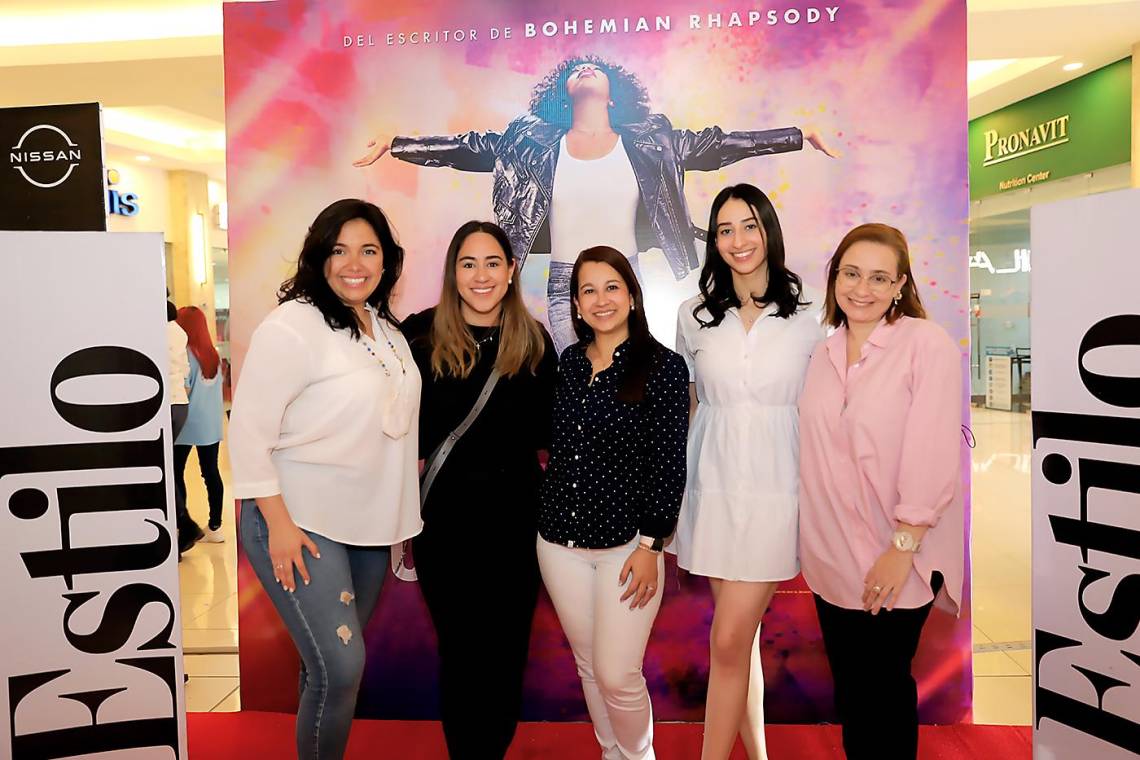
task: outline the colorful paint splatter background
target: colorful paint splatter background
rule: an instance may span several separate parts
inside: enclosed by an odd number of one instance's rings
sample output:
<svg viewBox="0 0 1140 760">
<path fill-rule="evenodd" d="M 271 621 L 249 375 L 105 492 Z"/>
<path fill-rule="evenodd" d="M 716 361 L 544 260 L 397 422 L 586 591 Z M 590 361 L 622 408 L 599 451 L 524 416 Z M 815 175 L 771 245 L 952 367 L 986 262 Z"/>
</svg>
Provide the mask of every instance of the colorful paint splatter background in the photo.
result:
<svg viewBox="0 0 1140 760">
<path fill-rule="evenodd" d="M 274 292 L 291 267 L 308 224 L 325 205 L 340 197 L 362 197 L 378 203 L 393 220 L 408 254 L 399 292 L 399 314 L 430 306 L 437 300 L 442 257 L 453 230 L 468 218 L 491 218 L 491 175 L 420 167 L 386 157 L 364 170 L 351 166 L 375 134 L 426 135 L 500 129 L 526 109 L 532 87 L 567 55 L 597 54 L 634 70 L 650 92 L 652 110 L 669 116 L 675 128 L 763 129 L 790 126 L 818 129 L 844 155 L 835 161 L 813 150 L 747 160 L 714 172 L 689 172 L 685 190 L 694 220 L 704 225 L 712 197 L 725 184 L 748 181 L 769 192 L 781 216 L 790 264 L 812 287 L 823 287 L 823 264 L 846 229 L 867 220 L 899 226 L 909 236 L 920 291 L 933 317 L 961 343 L 966 376 L 968 319 L 965 44 L 965 4 L 957 0 L 887 0 L 840 3 L 832 24 L 823 4 L 784 2 L 760 5 L 702 0 L 613 3 L 607 0 L 448 3 L 405 0 L 343 0 L 325 3 L 284 1 L 225 5 L 225 43 L 233 353 L 237 371 L 254 327 L 275 304 Z M 416 586 L 389 579 L 367 634 L 369 659 L 358 711 L 364 717 L 431 718 L 437 716 L 435 637 Z M 659 720 L 701 720 L 708 666 L 707 635 L 713 609 L 705 581 L 678 571 L 670 561 L 664 599 L 644 665 Z M 763 624 L 763 653 L 769 722 L 833 721 L 829 675 L 810 594 L 799 579 L 783 586 Z M 245 709 L 294 710 L 296 702 L 296 654 L 244 558 L 239 572 L 242 699 Z M 924 722 L 969 721 L 971 693 L 969 606 L 960 620 L 933 613 L 916 662 Z M 587 719 L 573 661 L 549 602 L 543 598 L 534 628 L 523 718 L 533 720 Z M 653 329 L 671 345 L 676 306 L 695 291 L 694 277 L 675 284 L 659 250 L 641 256 Z M 388 46 L 388 33 L 477 29 L 477 41 Z M 671 17 L 671 31 L 597 33 L 601 18 L 635 19 L 644 12 L 652 28 L 658 15 Z M 536 315 L 543 316 L 546 267 L 542 256 L 527 261 L 523 282 Z M 495 594 L 495 577 L 512 571 L 499 563 L 490 538 L 470 571 L 486 577 L 486 593 Z M 525 24 L 558 23 L 558 37 L 525 37 Z M 511 27 L 511 39 L 489 40 L 491 28 Z M 578 35 L 562 34 L 566 20 L 578 20 Z M 799 24 L 784 23 L 788 10 L 799 11 Z M 721 28 L 709 28 L 709 14 L 721 14 Z M 689 29 L 690 14 L 701 16 L 701 30 Z M 748 11 L 760 11 L 761 22 L 748 26 Z M 583 33 L 587 18 L 595 19 L 595 34 Z M 776 11 L 780 24 L 767 25 L 768 11 Z M 823 20 L 806 23 L 813 6 Z M 472 620 L 472 626 L 494 626 L 494 620 Z M 745 26 L 728 27 L 737 12 Z"/>
</svg>

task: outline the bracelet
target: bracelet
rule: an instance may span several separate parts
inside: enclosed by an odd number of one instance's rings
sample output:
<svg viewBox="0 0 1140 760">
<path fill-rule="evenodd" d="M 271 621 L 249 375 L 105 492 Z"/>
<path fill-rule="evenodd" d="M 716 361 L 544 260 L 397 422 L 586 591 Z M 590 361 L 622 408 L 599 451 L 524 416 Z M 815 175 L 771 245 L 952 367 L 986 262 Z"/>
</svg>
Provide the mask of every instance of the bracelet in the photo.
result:
<svg viewBox="0 0 1140 760">
<path fill-rule="evenodd" d="M 656 554 L 660 554 L 664 547 L 664 539 L 645 536 L 641 536 L 639 540 L 639 547 Z"/>
</svg>

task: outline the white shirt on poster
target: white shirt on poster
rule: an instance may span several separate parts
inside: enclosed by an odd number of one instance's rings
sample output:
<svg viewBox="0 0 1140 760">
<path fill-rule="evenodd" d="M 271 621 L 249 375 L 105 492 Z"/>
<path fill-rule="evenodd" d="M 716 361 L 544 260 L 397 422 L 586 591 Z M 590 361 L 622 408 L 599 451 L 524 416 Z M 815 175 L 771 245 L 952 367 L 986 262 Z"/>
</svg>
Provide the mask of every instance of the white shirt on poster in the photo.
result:
<svg viewBox="0 0 1140 760">
<path fill-rule="evenodd" d="M 678 310 L 677 349 L 689 367 L 691 381 L 696 383 L 699 403 L 688 433 L 687 485 L 674 541 L 680 566 L 695 574 L 735 581 L 780 581 L 798 574 L 798 402 L 812 350 L 827 336 L 821 321 L 823 294 L 807 288 L 801 299 L 811 303 L 786 319 L 777 316 L 774 304 L 766 307 L 746 333 L 737 308 L 730 309 L 719 326 L 703 329 L 692 312 L 701 301 L 700 295 L 685 301 Z"/>
<path fill-rule="evenodd" d="M 346 330 L 332 330 L 317 307 L 302 301 L 286 301 L 269 314 L 254 332 L 235 393 L 229 431 L 234 496 L 250 499 L 281 494 L 292 520 L 300 527 L 341 543 L 365 546 L 394 545 L 421 532 L 418 476 L 418 413 L 421 379 L 403 334 L 371 313 L 375 342 L 362 334 L 359 342 Z"/>
<path fill-rule="evenodd" d="M 571 157 L 564 135 L 560 142 L 550 209 L 551 262 L 573 264 L 582 250 L 599 245 L 608 245 L 629 258 L 637 253 L 635 225 L 640 195 L 636 178 L 620 135 L 610 153 L 597 159 L 584 160 Z"/>
</svg>

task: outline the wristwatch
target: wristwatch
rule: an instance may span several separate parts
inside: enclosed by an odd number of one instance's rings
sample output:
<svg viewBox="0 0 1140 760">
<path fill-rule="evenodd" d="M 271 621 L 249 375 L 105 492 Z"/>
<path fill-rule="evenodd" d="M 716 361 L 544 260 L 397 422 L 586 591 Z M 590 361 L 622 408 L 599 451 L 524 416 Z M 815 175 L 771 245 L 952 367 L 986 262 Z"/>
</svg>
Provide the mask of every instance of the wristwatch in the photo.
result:
<svg viewBox="0 0 1140 760">
<path fill-rule="evenodd" d="M 639 540 L 639 545 L 648 550 L 655 553 L 659 553 L 663 551 L 664 543 L 664 538 L 654 538 L 647 536 L 641 536 Z"/>
<path fill-rule="evenodd" d="M 915 539 L 914 535 L 907 531 L 903 530 L 896 530 L 893 536 L 892 543 L 895 549 L 902 552 L 918 552 L 920 548 L 921 543 Z"/>
</svg>

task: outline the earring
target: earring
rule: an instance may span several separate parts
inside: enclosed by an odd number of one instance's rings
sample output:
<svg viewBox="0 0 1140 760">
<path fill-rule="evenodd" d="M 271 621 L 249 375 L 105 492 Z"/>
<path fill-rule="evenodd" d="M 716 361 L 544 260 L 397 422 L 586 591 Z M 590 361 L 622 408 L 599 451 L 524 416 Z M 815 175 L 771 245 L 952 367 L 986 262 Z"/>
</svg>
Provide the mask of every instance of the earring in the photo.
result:
<svg viewBox="0 0 1140 760">
<path fill-rule="evenodd" d="M 634 301 L 632 304 L 631 302 L 630 310 L 632 311 L 636 311 L 636 304 Z"/>
<path fill-rule="evenodd" d="M 513 278 L 509 278 L 508 281 L 508 285 L 512 285 L 513 283 Z"/>
<path fill-rule="evenodd" d="M 893 299 L 894 303 L 897 304 L 901 301 L 902 296 L 901 291 L 897 293 L 896 294 Z"/>
</svg>

